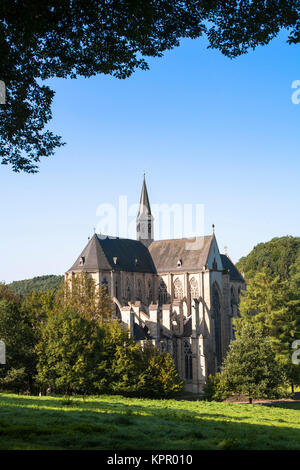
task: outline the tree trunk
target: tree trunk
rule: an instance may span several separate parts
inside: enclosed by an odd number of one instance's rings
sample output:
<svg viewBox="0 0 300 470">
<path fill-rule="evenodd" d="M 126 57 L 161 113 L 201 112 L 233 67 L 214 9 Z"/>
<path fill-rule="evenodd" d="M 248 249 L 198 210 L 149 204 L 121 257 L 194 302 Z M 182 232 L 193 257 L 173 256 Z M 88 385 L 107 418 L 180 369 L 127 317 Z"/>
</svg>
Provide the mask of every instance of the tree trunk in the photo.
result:
<svg viewBox="0 0 300 470">
<path fill-rule="evenodd" d="M 249 397 L 249 404 L 252 404 L 252 397 Z"/>
<path fill-rule="evenodd" d="M 292 393 L 294 394 L 294 383 L 292 383 L 291 386 Z"/>
</svg>

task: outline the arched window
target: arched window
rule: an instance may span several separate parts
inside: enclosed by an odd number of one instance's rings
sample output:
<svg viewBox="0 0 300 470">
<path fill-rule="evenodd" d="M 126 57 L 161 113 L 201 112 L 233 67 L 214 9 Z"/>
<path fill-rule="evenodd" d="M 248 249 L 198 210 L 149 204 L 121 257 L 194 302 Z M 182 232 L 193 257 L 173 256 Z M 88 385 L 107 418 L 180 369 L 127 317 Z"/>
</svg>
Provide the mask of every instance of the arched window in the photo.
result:
<svg viewBox="0 0 300 470">
<path fill-rule="evenodd" d="M 188 341 L 184 340 L 184 359 L 185 369 L 184 373 L 186 381 L 187 380 L 192 380 L 193 378 L 192 359 L 192 351 L 190 343 Z"/>
<path fill-rule="evenodd" d="M 181 281 L 178 279 L 176 279 L 174 283 L 174 298 L 179 300 L 183 298 L 183 287 Z"/>
<path fill-rule="evenodd" d="M 142 301 L 143 295 L 142 283 L 141 280 L 138 280 L 137 293 L 137 299 L 141 301 Z"/>
<path fill-rule="evenodd" d="M 148 303 L 150 304 L 153 300 L 152 284 L 151 281 L 148 281 Z"/>
<path fill-rule="evenodd" d="M 131 300 L 131 294 L 130 281 L 128 277 L 126 282 L 125 297 L 128 302 L 129 301 Z"/>
<path fill-rule="evenodd" d="M 106 278 L 104 278 L 101 283 L 101 287 L 104 287 L 108 293 L 108 282 Z"/>
<path fill-rule="evenodd" d="M 236 301 L 235 296 L 234 289 L 235 288 L 231 287 L 231 313 L 233 317 L 234 315 L 234 306 L 236 305 Z"/>
<path fill-rule="evenodd" d="M 214 283 L 212 290 L 212 311 L 214 319 L 215 333 L 215 343 L 217 363 L 217 367 L 220 368 L 222 360 L 221 326 L 221 310 L 219 294 L 218 290 L 215 284 Z"/>
<path fill-rule="evenodd" d="M 198 299 L 199 297 L 199 292 L 198 283 L 195 278 L 192 278 L 190 281 L 190 291 L 191 299 Z"/>
<path fill-rule="evenodd" d="M 159 295 L 159 304 L 162 305 L 167 303 L 167 297 L 168 299 L 167 291 L 167 287 L 164 281 L 161 281 L 159 287 L 159 292 L 158 297 Z"/>
</svg>

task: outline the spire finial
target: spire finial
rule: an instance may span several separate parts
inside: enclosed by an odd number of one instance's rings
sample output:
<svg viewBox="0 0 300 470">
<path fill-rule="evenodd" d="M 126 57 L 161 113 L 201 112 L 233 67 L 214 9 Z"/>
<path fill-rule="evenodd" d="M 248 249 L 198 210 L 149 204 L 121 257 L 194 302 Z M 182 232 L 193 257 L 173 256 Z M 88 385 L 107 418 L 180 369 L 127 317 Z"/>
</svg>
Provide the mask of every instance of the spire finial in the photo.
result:
<svg viewBox="0 0 300 470">
<path fill-rule="evenodd" d="M 215 226 L 216 225 L 212 224 L 212 231 L 214 235 L 215 233 Z"/>
</svg>

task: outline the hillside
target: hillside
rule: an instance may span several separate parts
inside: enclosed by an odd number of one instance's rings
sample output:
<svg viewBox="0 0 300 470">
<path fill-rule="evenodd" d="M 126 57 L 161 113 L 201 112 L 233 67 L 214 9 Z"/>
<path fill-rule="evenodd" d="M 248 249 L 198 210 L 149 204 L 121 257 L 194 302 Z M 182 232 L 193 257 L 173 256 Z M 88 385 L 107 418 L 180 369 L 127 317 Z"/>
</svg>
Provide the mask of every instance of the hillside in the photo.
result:
<svg viewBox="0 0 300 470">
<path fill-rule="evenodd" d="M 300 272 L 300 237 L 285 236 L 283 237 L 274 238 L 268 242 L 264 243 L 260 243 L 254 247 L 252 251 L 245 257 L 241 258 L 236 265 L 240 272 L 244 271 L 246 280 L 252 277 L 255 272 L 265 270 L 272 275 L 279 275 L 282 280 L 286 280 L 290 279 L 290 276 L 296 272 Z"/>
<path fill-rule="evenodd" d="M 7 285 L 17 294 L 23 295 L 30 292 L 37 291 L 39 292 L 48 290 L 49 289 L 57 289 L 65 277 L 61 275 L 45 275 L 43 276 L 38 276 L 31 279 L 23 280 L 19 281 L 15 281 Z"/>
</svg>

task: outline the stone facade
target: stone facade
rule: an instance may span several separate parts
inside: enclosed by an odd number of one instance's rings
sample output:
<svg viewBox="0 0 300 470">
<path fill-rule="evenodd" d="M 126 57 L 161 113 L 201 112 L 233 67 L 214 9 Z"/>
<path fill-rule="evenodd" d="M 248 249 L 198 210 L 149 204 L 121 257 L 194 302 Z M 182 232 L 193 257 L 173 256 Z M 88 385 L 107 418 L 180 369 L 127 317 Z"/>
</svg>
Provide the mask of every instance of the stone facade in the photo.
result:
<svg viewBox="0 0 300 470">
<path fill-rule="evenodd" d="M 237 317 L 240 292 L 245 288 L 244 280 L 227 255 L 220 254 L 215 234 L 194 239 L 185 239 L 153 241 L 153 220 L 145 181 L 144 179 L 139 213 L 137 219 L 137 241 L 94 235 L 72 267 L 66 274 L 66 280 L 70 280 L 78 272 L 87 272 L 93 277 L 97 285 L 106 285 L 109 293 L 115 303 L 117 316 L 138 342 L 150 342 L 155 346 L 170 353 L 181 376 L 185 381 L 186 390 L 193 393 L 201 393 L 208 375 L 216 373 L 219 369 L 234 333 L 232 326 L 232 318 Z"/>
</svg>

